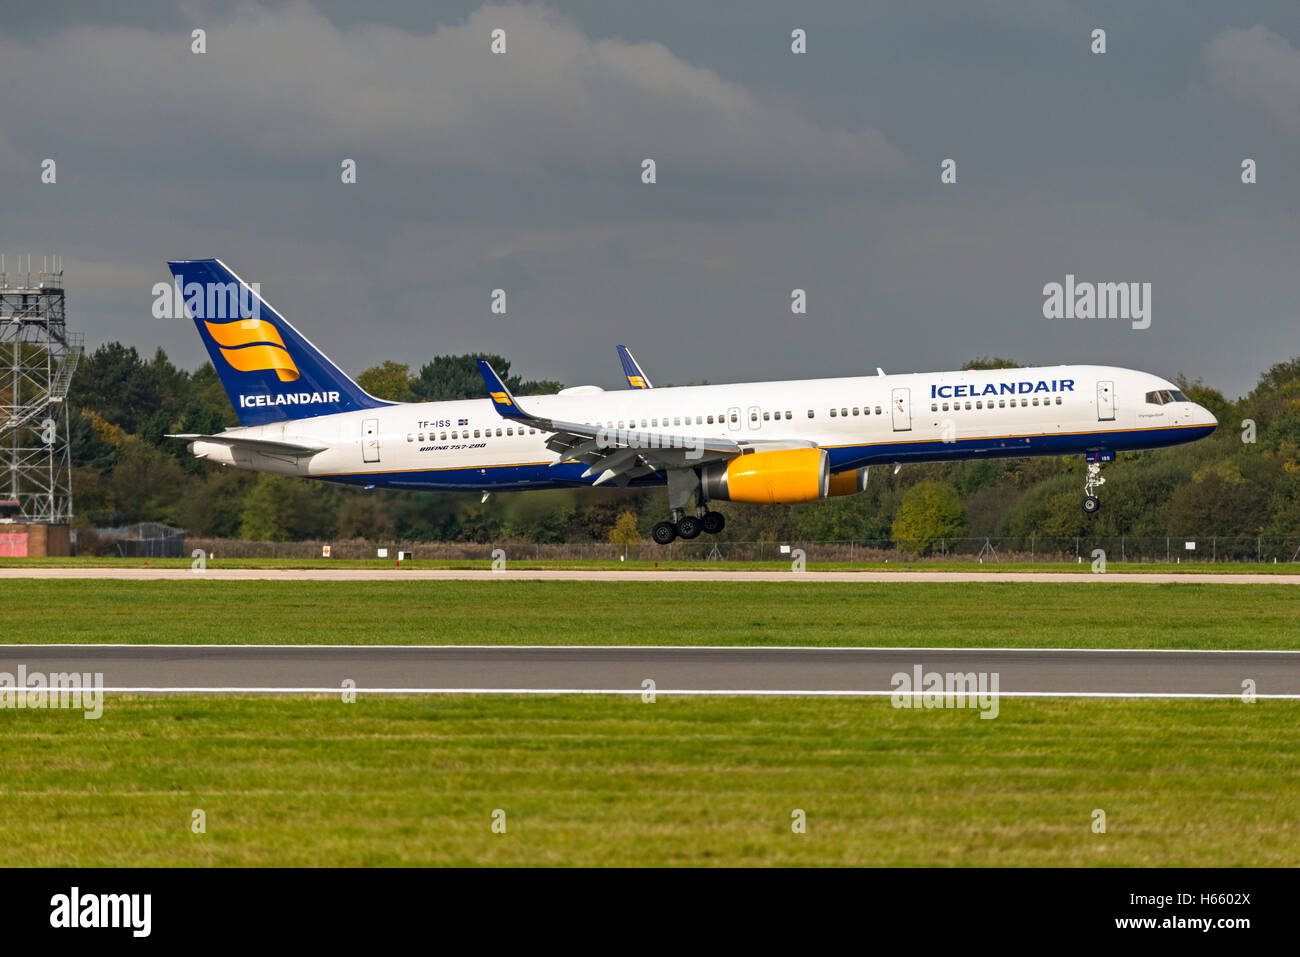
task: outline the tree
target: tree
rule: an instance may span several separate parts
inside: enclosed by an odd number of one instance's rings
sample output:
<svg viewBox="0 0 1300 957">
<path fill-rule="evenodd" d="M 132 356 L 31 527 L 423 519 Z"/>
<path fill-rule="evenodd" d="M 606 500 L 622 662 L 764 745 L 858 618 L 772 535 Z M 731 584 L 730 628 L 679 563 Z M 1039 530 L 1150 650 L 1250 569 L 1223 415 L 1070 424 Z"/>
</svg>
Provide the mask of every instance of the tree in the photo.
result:
<svg viewBox="0 0 1300 957">
<path fill-rule="evenodd" d="M 378 398 L 398 402 L 412 402 L 417 400 L 411 386 L 412 379 L 409 365 L 386 360 L 379 365 L 368 368 L 357 377 L 357 382 L 365 391 Z"/>
<path fill-rule="evenodd" d="M 638 543 L 640 539 L 640 534 L 638 528 L 638 521 L 636 512 L 629 509 L 620 513 L 613 527 L 609 533 L 609 539 L 613 544 L 626 546 Z"/>
<path fill-rule="evenodd" d="M 485 397 L 486 392 L 476 359 L 483 358 L 489 362 L 510 391 L 516 394 L 544 394 L 556 392 L 563 387 L 560 383 L 548 380 L 526 381 L 509 372 L 511 363 L 503 357 L 493 354 L 467 354 L 455 356 L 437 356 L 429 363 L 425 364 L 411 382 L 412 391 L 420 401 L 443 401 Z"/>
<path fill-rule="evenodd" d="M 947 483 L 930 480 L 915 484 L 905 493 L 892 527 L 892 538 L 904 547 L 914 547 L 928 555 L 942 538 L 956 537 L 964 525 L 964 509 L 956 490 Z"/>
<path fill-rule="evenodd" d="M 1008 368 L 1018 368 L 1022 365 L 1014 360 L 997 357 L 980 356 L 964 364 L 961 368 L 965 370 L 975 369 L 980 370 L 992 370 Z"/>
</svg>

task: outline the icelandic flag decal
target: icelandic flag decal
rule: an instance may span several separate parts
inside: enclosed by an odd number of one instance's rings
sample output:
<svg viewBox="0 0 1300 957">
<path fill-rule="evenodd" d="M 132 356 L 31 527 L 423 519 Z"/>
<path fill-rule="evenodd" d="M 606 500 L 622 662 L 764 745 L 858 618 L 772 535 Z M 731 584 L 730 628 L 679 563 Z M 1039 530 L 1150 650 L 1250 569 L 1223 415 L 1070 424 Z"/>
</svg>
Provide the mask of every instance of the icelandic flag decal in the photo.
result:
<svg viewBox="0 0 1300 957">
<path fill-rule="evenodd" d="M 462 418 L 458 420 L 458 426 L 464 426 L 468 425 L 468 418 Z"/>
</svg>

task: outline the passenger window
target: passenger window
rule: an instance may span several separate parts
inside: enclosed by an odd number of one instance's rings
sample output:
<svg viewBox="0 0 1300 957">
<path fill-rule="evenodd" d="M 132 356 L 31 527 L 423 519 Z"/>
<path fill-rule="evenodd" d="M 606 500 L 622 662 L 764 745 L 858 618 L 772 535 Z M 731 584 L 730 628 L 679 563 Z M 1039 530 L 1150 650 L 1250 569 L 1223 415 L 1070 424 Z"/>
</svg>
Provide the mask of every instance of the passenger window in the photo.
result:
<svg viewBox="0 0 1300 957">
<path fill-rule="evenodd" d="M 1057 405 L 1061 405 L 1062 403 L 1062 397 L 1056 395 L 1055 400 L 1055 404 Z"/>
<path fill-rule="evenodd" d="M 447 435 L 444 431 L 444 433 L 442 433 L 440 437 L 440 441 L 444 441 L 447 439 Z"/>
<path fill-rule="evenodd" d="M 857 407 L 853 407 L 852 410 L 852 415 L 854 416 L 858 416 L 859 414 L 859 408 Z"/>
<path fill-rule="evenodd" d="M 949 404 L 948 402 L 944 402 L 943 404 L 942 402 L 942 410 L 945 411 L 949 411 Z"/>
<path fill-rule="evenodd" d="M 738 415 L 734 413 L 731 416 L 731 422 L 734 423 L 738 423 Z"/>
<path fill-rule="evenodd" d="M 680 421 L 680 417 L 674 417 L 673 424 L 676 426 L 681 424 Z"/>
<path fill-rule="evenodd" d="M 414 437 L 413 435 L 408 433 L 407 438 L 408 443 L 414 441 Z"/>
<path fill-rule="evenodd" d="M 1004 408 L 1006 407 L 1006 403 L 1005 399 L 1000 399 L 998 405 L 999 408 Z"/>
<path fill-rule="evenodd" d="M 513 436 L 514 432 L 513 428 L 511 427 L 507 427 L 506 432 L 507 436 Z"/>
<path fill-rule="evenodd" d="M 835 409 L 832 408 L 829 413 L 831 417 L 836 417 L 837 413 Z"/>
<path fill-rule="evenodd" d="M 763 416 L 763 420 L 766 421 L 770 421 L 770 413 L 764 411 Z"/>
<path fill-rule="evenodd" d="M 712 415 L 708 415 L 707 420 L 708 424 L 714 424 L 714 416 Z"/>
<path fill-rule="evenodd" d="M 792 412 L 790 411 L 786 411 L 785 414 L 785 419 L 789 421 L 792 417 Z"/>
<path fill-rule="evenodd" d="M 480 437 L 480 429 L 475 429 L 472 436 L 476 438 Z M 454 439 L 457 437 L 455 432 L 452 432 L 452 438 Z"/>
<path fill-rule="evenodd" d="M 651 427 L 657 428 L 659 422 L 658 418 L 651 418 Z"/>
<path fill-rule="evenodd" d="M 1027 407 L 1029 403 L 1028 399 L 1022 397 L 1020 401 L 1021 407 Z"/>
<path fill-rule="evenodd" d="M 1039 405 L 1039 401 L 1038 397 L 1034 397 L 1032 400 L 1032 404 L 1033 406 L 1037 406 Z"/>
<path fill-rule="evenodd" d="M 971 410 L 972 406 L 970 401 L 966 401 L 964 406 L 966 410 Z"/>
<path fill-rule="evenodd" d="M 647 425 L 647 420 L 642 418 L 641 423 L 641 427 L 646 429 Z"/>
<path fill-rule="evenodd" d="M 983 407 L 982 400 L 977 400 L 975 404 L 975 405 L 977 409 L 982 409 Z"/>
<path fill-rule="evenodd" d="M 931 408 L 932 412 L 938 411 L 938 404 L 936 403 L 932 403 Z"/>
<path fill-rule="evenodd" d="M 841 416 L 843 416 L 847 417 L 848 415 L 848 410 L 847 408 L 843 408 L 839 411 L 841 412 Z"/>
<path fill-rule="evenodd" d="M 703 416 L 701 415 L 697 415 L 696 418 L 696 424 L 703 424 Z"/>
<path fill-rule="evenodd" d="M 810 409 L 807 412 L 807 417 L 812 420 L 815 416 L 814 410 Z"/>
</svg>

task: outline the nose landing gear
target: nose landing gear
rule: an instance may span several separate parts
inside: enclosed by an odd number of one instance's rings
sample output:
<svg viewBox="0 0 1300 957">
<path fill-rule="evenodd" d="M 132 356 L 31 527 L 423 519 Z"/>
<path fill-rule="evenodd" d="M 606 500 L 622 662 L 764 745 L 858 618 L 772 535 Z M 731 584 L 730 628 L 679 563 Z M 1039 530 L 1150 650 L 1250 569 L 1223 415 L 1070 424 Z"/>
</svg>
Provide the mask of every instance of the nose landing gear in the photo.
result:
<svg viewBox="0 0 1300 957">
<path fill-rule="evenodd" d="M 1103 452 L 1099 453 L 1086 453 L 1087 471 L 1084 485 L 1085 495 L 1082 504 L 1083 511 L 1089 515 L 1096 513 L 1100 506 L 1100 501 L 1094 492 L 1107 481 L 1101 474 L 1101 464 L 1105 461 L 1113 461 L 1114 453 Z"/>
</svg>

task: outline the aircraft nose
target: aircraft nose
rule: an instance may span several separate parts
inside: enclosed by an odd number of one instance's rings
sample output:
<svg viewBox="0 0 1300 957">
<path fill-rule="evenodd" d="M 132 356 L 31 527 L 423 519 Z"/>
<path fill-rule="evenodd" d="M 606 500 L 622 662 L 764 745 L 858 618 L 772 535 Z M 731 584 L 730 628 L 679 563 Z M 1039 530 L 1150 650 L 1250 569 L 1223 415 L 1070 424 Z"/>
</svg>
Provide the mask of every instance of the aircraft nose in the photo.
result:
<svg viewBox="0 0 1300 957">
<path fill-rule="evenodd" d="M 1212 431 L 1219 425 L 1218 420 L 1210 411 L 1203 406 L 1197 405 L 1200 420 L 1202 425 Z"/>
</svg>

